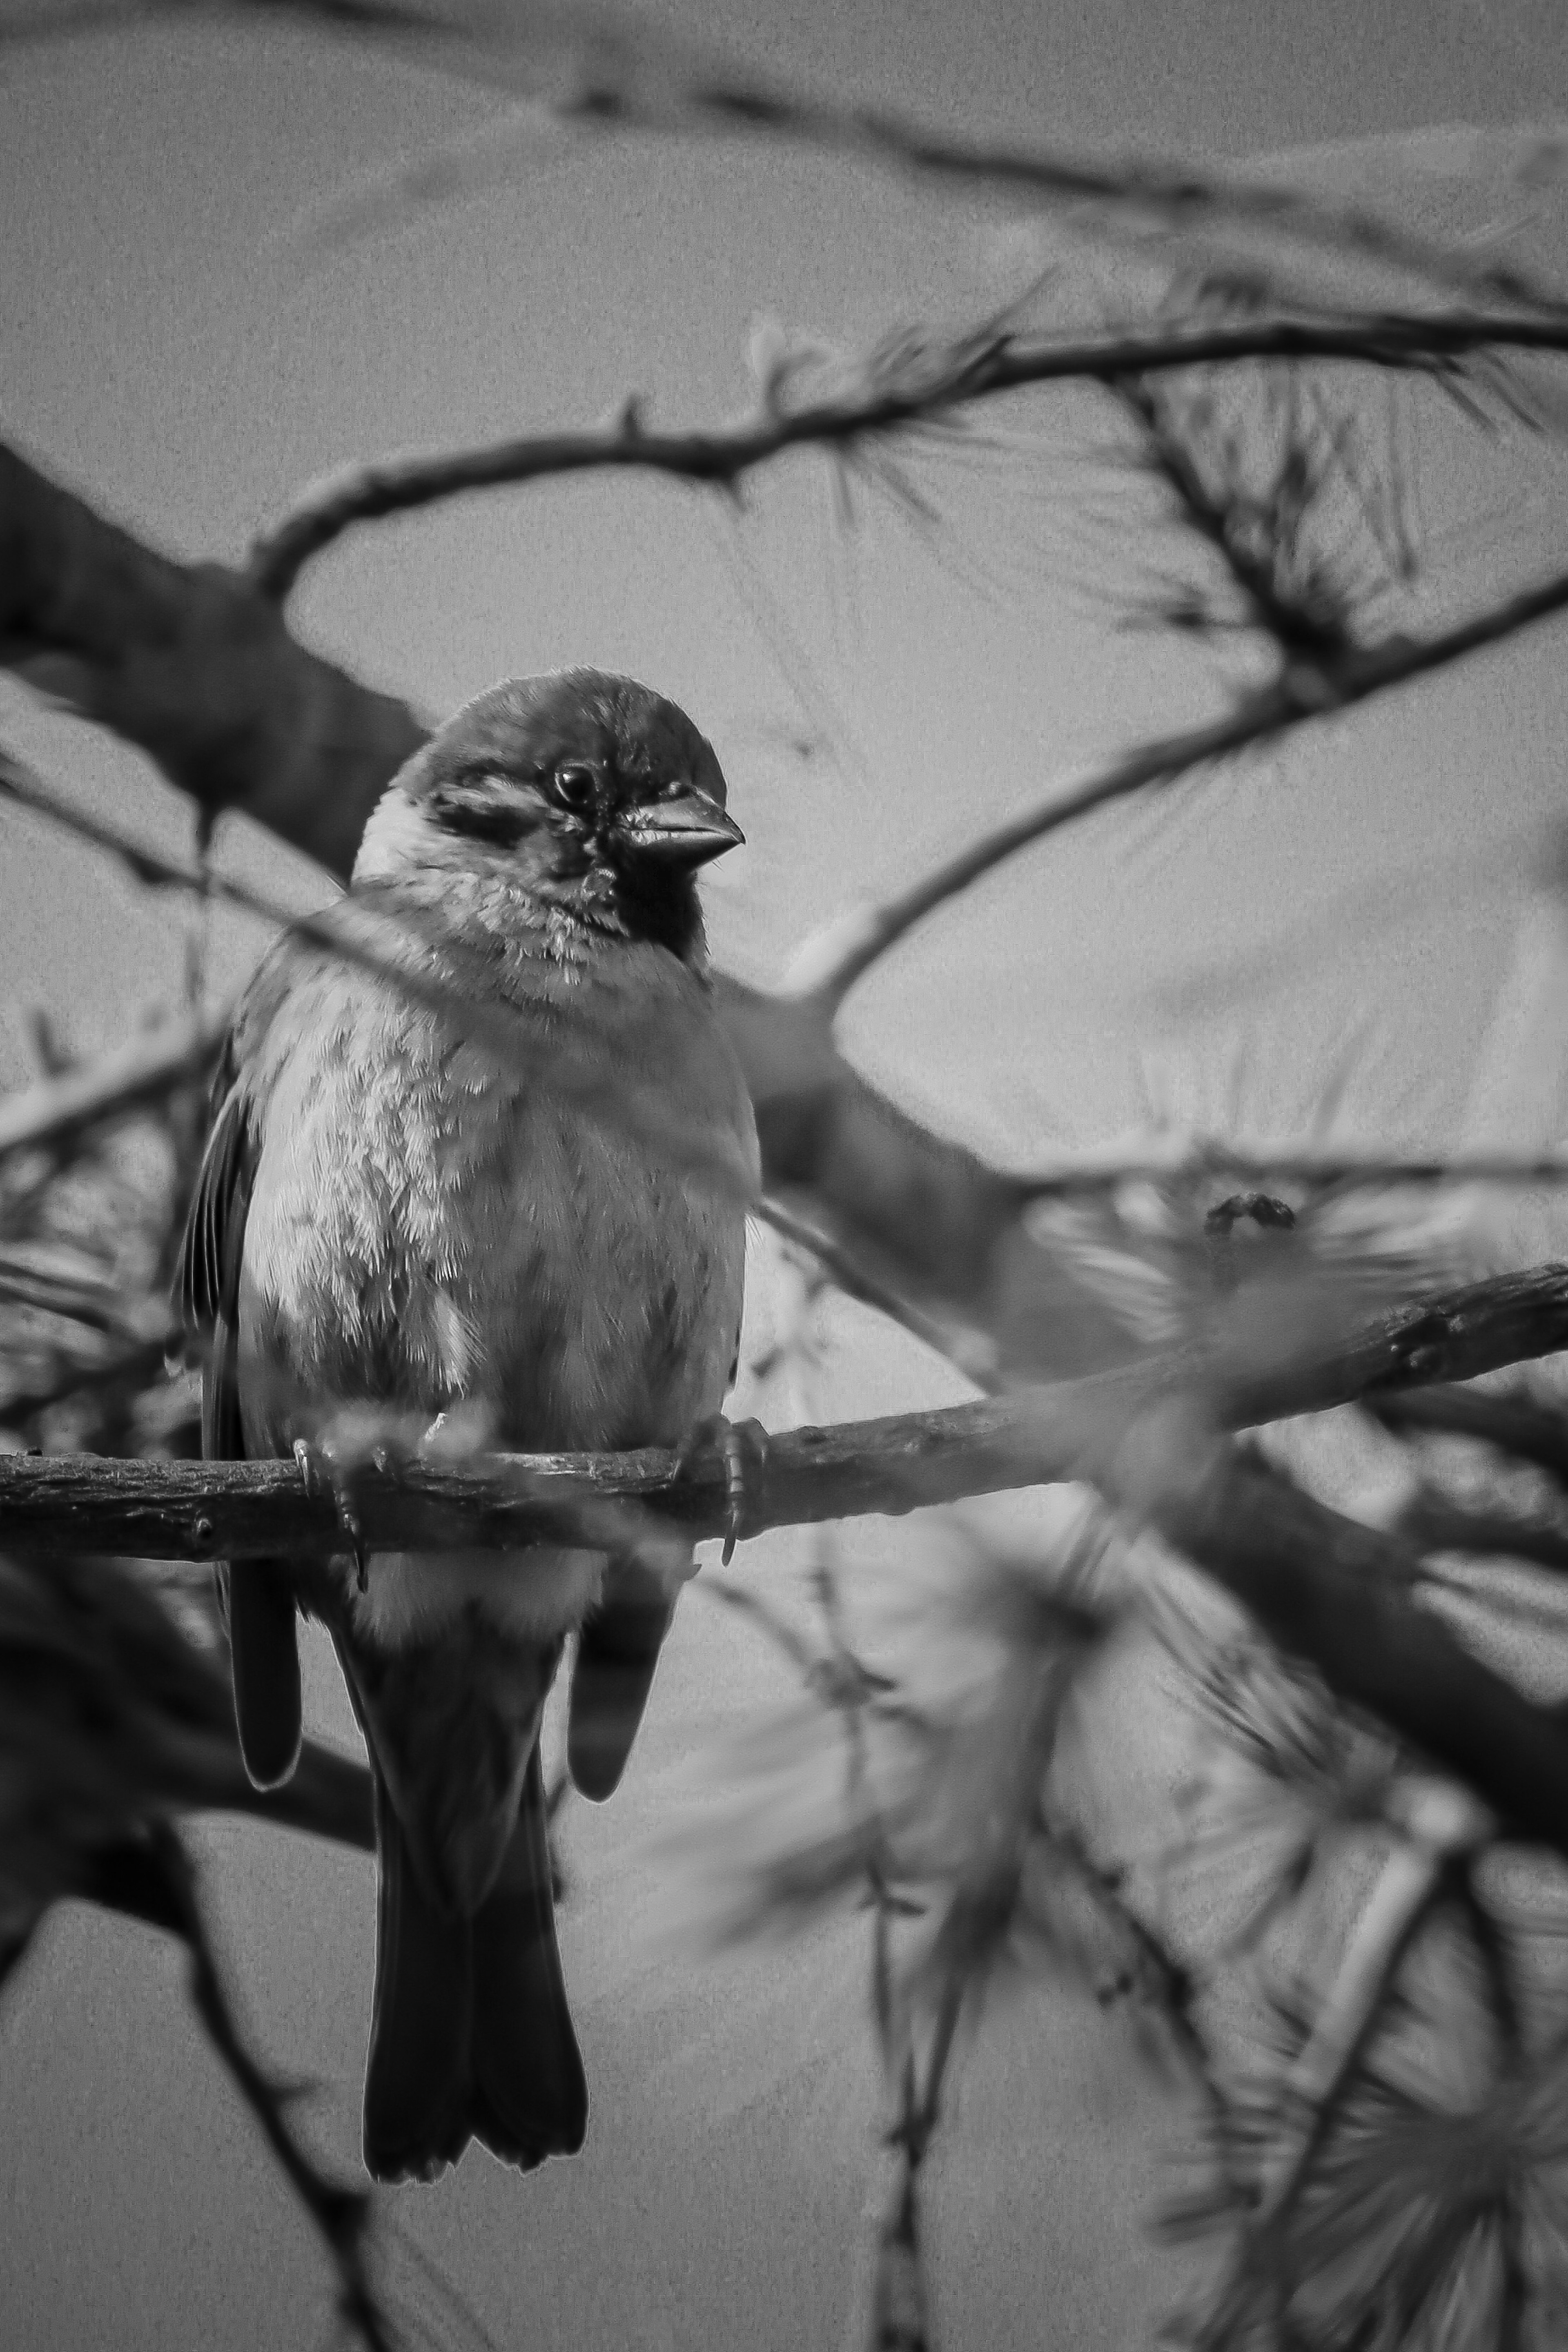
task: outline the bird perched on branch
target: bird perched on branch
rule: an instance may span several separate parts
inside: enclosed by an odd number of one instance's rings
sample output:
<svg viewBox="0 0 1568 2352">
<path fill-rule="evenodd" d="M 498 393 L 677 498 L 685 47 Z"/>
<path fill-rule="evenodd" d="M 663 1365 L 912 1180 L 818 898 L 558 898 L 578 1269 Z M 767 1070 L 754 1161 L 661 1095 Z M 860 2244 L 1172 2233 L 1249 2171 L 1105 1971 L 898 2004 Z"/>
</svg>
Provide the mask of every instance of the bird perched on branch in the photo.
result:
<svg viewBox="0 0 1568 2352">
<path fill-rule="evenodd" d="M 374 1769 L 379 1874 L 377 1970 L 363 2114 L 364 2159 L 377 2178 L 433 2177 L 474 2137 L 521 2168 L 582 2146 L 587 2100 L 556 1947 L 539 1747 L 540 1716 L 568 1633 L 580 1628 L 569 1706 L 568 1761 L 577 1786 L 597 1800 L 616 1786 L 643 1709 L 689 1547 L 676 1568 L 590 1545 L 517 1553 L 363 1554 L 353 1516 L 353 1458 L 344 1428 L 465 1421 L 498 1449 L 547 1451 L 699 1443 L 734 1375 L 742 1296 L 745 1206 L 758 1181 L 756 1133 L 742 1077 L 710 1002 L 695 871 L 740 840 L 713 749 L 679 709 L 630 680 L 582 669 L 500 685 L 466 708 L 401 771 L 369 821 L 339 922 L 355 960 L 291 935 L 274 949 L 242 1002 L 224 1058 L 179 1276 L 185 1324 L 202 1337 L 204 1453 L 223 1458 L 287 1455 L 334 1483 L 355 1564 L 333 1570 L 324 1609 Z M 295 1589 L 287 1562 L 239 1562 L 226 1575 L 239 1741 L 253 1780 L 271 1786 L 290 1772 L 301 1740 Z"/>
</svg>

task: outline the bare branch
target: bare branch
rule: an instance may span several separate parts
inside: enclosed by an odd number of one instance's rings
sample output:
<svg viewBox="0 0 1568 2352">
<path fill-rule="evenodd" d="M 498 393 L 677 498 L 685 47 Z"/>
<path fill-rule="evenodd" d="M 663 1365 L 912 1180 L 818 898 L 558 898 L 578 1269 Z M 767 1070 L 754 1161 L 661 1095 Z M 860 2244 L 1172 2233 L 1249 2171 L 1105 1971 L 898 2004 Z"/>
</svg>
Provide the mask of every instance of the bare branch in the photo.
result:
<svg viewBox="0 0 1568 2352">
<path fill-rule="evenodd" d="M 1104 234 L 1214 227 L 1264 228 L 1275 240 L 1393 268 L 1436 284 L 1552 308 L 1557 289 L 1534 286 L 1524 273 L 1420 236 L 1361 208 L 1335 205 L 1288 187 L 1197 172 L 1192 163 L 1124 154 L 1107 161 L 960 139 L 877 107 L 825 98 L 738 72 L 726 56 L 650 34 L 646 19 L 584 15 L 571 7 L 528 10 L 521 37 L 492 12 L 475 7 L 466 17 L 422 20 L 448 35 L 445 52 L 432 40 L 420 61 L 525 100 L 510 127 L 525 138 L 540 117 L 597 135 L 729 136 L 784 140 L 956 187 L 991 186 L 1096 222 Z M 402 13 L 382 32 L 389 8 L 337 0 L 296 0 L 302 12 L 330 27 L 342 15 L 362 34 L 404 40 L 408 27 Z M 408 168 L 405 186 L 447 193 L 463 183 L 449 146 L 422 152 Z M 1544 143 L 1538 137 L 1525 151 L 1527 169 Z M 140 0 L 143 9 L 168 7 L 172 0 Z M 94 10 L 103 0 L 75 0 L 78 6 Z"/>
<path fill-rule="evenodd" d="M 1284 1373 L 1246 1381 L 1224 1393 L 1220 1411 L 1228 1426 L 1240 1427 L 1363 1399 L 1375 1410 L 1393 1396 L 1432 1384 L 1468 1381 L 1516 1363 L 1568 1349 L 1568 1265 L 1549 1265 L 1485 1279 L 1433 1297 L 1375 1324 L 1315 1362 L 1300 1356 Z"/>
<path fill-rule="evenodd" d="M 24 1150 L 57 1147 L 84 1131 L 147 1106 L 201 1076 L 216 1057 L 232 1014 L 232 1006 L 223 1005 L 210 1011 L 181 1015 L 133 1038 L 93 1064 L 71 1069 L 0 1100 L 0 1157 Z M 8 764 L 0 752 L 0 778 Z"/>
<path fill-rule="evenodd" d="M 1356 255 L 1451 286 L 1457 283 L 1498 298 L 1560 309 L 1559 289 L 1536 286 L 1526 274 L 1412 235 L 1363 209 L 1327 205 L 1275 184 L 1203 176 L 1185 163 L 1172 164 L 1131 156 L 1108 163 L 956 140 L 872 107 L 841 106 L 727 79 L 685 92 L 691 110 L 710 117 L 717 127 L 777 135 L 871 159 L 924 176 L 953 183 L 1003 186 L 1048 201 L 1103 205 L 1115 213 L 1142 214 L 1171 228 L 1222 221 L 1270 232 L 1327 251 Z M 578 109 L 595 125 L 644 127 L 632 103 L 597 87 Z M 668 127 L 650 118 L 646 128 Z"/>
<path fill-rule="evenodd" d="M 1568 317 L 1389 311 L 1330 320 L 1276 319 L 1198 330 L 1164 328 L 1073 342 L 1023 339 L 995 331 L 901 349 L 890 366 L 874 355 L 855 371 L 850 389 L 787 407 L 766 392 L 760 414 L 717 429 L 656 433 L 646 429 L 637 395 L 627 397 L 615 424 L 597 428 L 531 436 L 462 450 L 408 454 L 346 467 L 304 492 L 288 514 L 252 544 L 248 578 L 263 595 L 281 603 L 308 562 L 353 527 L 471 492 L 580 472 L 637 468 L 731 491 L 745 476 L 792 449 L 811 446 L 842 450 L 878 435 L 921 424 L 950 423 L 967 405 L 1026 387 L 1075 382 L 1108 383 L 1140 373 L 1272 360 L 1352 362 L 1388 370 L 1429 372 L 1488 348 L 1568 352 Z"/>
<path fill-rule="evenodd" d="M 1366 1399 L 1367 1409 L 1384 1425 L 1397 1432 L 1415 1431 L 1464 1435 L 1485 1441 L 1506 1454 L 1547 1471 L 1561 1485 L 1568 1487 L 1568 1412 L 1521 1395 L 1502 1395 L 1456 1387 L 1433 1387 L 1375 1393 Z"/>
<path fill-rule="evenodd" d="M 773 1435 L 752 1496 L 751 1532 L 869 1513 L 900 1514 L 928 1504 L 1078 1476 L 1107 1428 L 1121 1428 L 1199 1368 L 1184 1356 L 1148 1356 L 1126 1370 L 984 1402 Z M 300 1553 L 329 1557 L 342 1543 L 331 1498 L 310 1491 L 292 1461 L 236 1463 L 0 1454 L 0 1543 L 26 1551 L 107 1553 L 150 1559 L 235 1559 Z M 431 1456 L 356 1477 L 355 1504 L 370 1547 L 513 1549 L 580 1532 L 582 1512 L 626 1507 L 705 1538 L 725 1532 L 729 1506 L 723 1465 L 697 1456 L 682 1468 L 675 1452 L 648 1449 L 621 1453 L 489 1457 L 478 1466 Z M 1326 1357 L 1227 1390 L 1222 1372 L 1209 1371 L 1224 1423 L 1239 1428 L 1426 1381 L 1463 1379 L 1568 1346 L 1568 1267 L 1550 1266 L 1462 1287 L 1375 1324 Z"/>
<path fill-rule="evenodd" d="M 308 848 L 336 872 L 347 873 L 365 820 L 390 775 L 417 749 L 426 732 L 405 704 L 363 686 L 295 641 L 279 612 L 237 573 L 213 563 L 182 564 L 146 546 L 0 445 L 0 663 L 45 693 L 140 746 L 208 818 L 232 806 Z M 309 811 L 309 838 L 289 828 L 293 810 Z"/>
<path fill-rule="evenodd" d="M 1220 1140 L 1176 1134 L 1130 1152 L 1121 1145 L 1086 1152 L 1019 1179 L 1029 1200 L 1070 1199 L 1112 1192 L 1128 1182 L 1181 1183 L 1212 1175 L 1257 1191 L 1279 1183 L 1348 1189 L 1479 1183 L 1533 1188 L 1560 1184 L 1568 1179 L 1568 1150 L 1519 1154 L 1502 1150 L 1471 1150 L 1401 1159 L 1375 1148 L 1283 1145 L 1278 1150 L 1237 1150 Z"/>
<path fill-rule="evenodd" d="M 0 1543 L 30 1552 L 93 1550 L 149 1559 L 231 1559 L 301 1554 L 326 1558 L 342 1549 L 342 1529 L 330 1495 L 310 1493 L 293 1461 L 194 1463 L 78 1455 L 0 1455 Z M 729 1509 L 723 1465 L 700 1457 L 679 1470 L 676 1453 L 647 1448 L 627 1453 L 486 1457 L 466 1465 L 423 1459 L 355 1475 L 355 1507 L 369 1549 L 510 1549 L 581 1537 L 584 1511 L 625 1507 L 681 1527 L 699 1541 L 726 1531 Z M 1052 1433 L 1031 1402 L 1015 1399 L 773 1436 L 748 1508 L 749 1532 L 873 1512 L 904 1513 L 923 1504 L 1061 1477 L 1079 1439 L 1062 1424 Z"/>
<path fill-rule="evenodd" d="M 753 1529 L 873 1512 L 896 1514 L 953 1496 L 1065 1479 L 1092 1484 L 1116 1508 L 1150 1523 L 1243 1605 L 1283 1650 L 1313 1664 L 1340 1698 L 1369 1711 L 1473 1790 L 1515 1833 L 1568 1854 L 1568 1725 L 1471 1655 L 1438 1617 L 1415 1604 L 1420 1557 L 1401 1541 L 1329 1510 L 1232 1450 L 1176 1381 L 1194 1369 L 1167 1360 L 1131 1371 L 942 1412 L 785 1434 L 773 1441 L 755 1497 Z M 293 1556 L 303 1599 L 331 1608 L 333 1591 L 324 1562 L 342 1540 L 331 1503 L 310 1496 L 293 1464 L 205 1464 L 0 1456 L 0 1538 L 29 1552 L 111 1550 L 149 1557 Z M 615 1545 L 613 1513 L 632 1506 L 637 1524 L 677 1521 L 696 1538 L 722 1531 L 728 1515 L 722 1465 L 716 1458 L 679 1472 L 670 1453 L 494 1459 L 461 1470 L 415 1461 L 395 1476 L 366 1471 L 354 1495 L 369 1548 L 525 1547 L 531 1539 L 582 1540 L 585 1513 Z M 1384 1328 L 1328 1366 L 1304 1366 L 1300 1384 L 1316 1395 L 1279 1395 L 1276 1411 L 1353 1395 L 1366 1371 L 1412 1375 L 1427 1319 L 1418 1315 Z M 1436 1318 L 1434 1369 L 1447 1373 L 1468 1343 L 1484 1361 L 1497 1339 L 1474 1293 Z M 1499 1326 L 1526 1329 L 1518 1283 L 1493 1299 Z M 1544 1286 L 1562 1315 L 1568 1269 L 1552 1269 Z"/>
<path fill-rule="evenodd" d="M 1497 603 L 1465 623 L 1422 639 L 1397 635 L 1331 661 L 1290 663 L 1277 680 L 1246 698 L 1225 718 L 1144 745 L 1103 769 L 1059 781 L 1047 798 L 985 835 L 899 897 L 881 905 L 854 910 L 809 941 L 791 971 L 791 992 L 828 1017 L 858 979 L 917 924 L 1017 852 L 1098 807 L 1282 734 L 1297 725 L 1347 709 L 1490 646 L 1568 607 L 1568 572 Z"/>
<path fill-rule="evenodd" d="M 290 2124 L 288 2110 L 291 2091 L 270 2075 L 249 2050 L 233 2009 L 200 1905 L 195 1867 L 178 1832 L 162 1824 L 152 1832 L 152 1848 L 171 1899 L 189 1958 L 190 1995 L 199 2019 L 230 2077 L 254 2116 L 290 2187 L 320 2235 L 337 2273 L 341 2315 L 369 2352 L 396 2352 L 398 2333 L 372 2285 L 365 2259 L 374 2209 L 368 2192 L 335 2184 L 321 2170 Z"/>
<path fill-rule="evenodd" d="M 979 1329 L 961 1334 L 925 1314 L 863 1268 L 847 1250 L 795 1216 L 775 1201 L 763 1200 L 757 1204 L 755 1214 L 794 1247 L 812 1254 L 836 1286 L 847 1297 L 881 1313 L 945 1359 L 984 1392 L 996 1392 L 995 1349 Z"/>
</svg>

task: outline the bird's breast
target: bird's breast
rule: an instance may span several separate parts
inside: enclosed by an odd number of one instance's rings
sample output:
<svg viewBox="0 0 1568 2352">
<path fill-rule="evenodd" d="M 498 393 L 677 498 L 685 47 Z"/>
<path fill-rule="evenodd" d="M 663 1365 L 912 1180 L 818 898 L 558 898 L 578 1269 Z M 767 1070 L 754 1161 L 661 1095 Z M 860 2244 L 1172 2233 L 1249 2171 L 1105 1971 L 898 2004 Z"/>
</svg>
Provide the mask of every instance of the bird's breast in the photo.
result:
<svg viewBox="0 0 1568 2352">
<path fill-rule="evenodd" d="M 372 982 L 347 986 L 340 971 L 295 990 L 273 1028 L 262 1139 L 247 1223 L 241 1297 L 242 1386 L 247 1425 L 270 1451 L 287 1444 L 301 1419 L 362 1402 L 429 1415 L 465 1402 L 489 1414 L 496 1444 L 542 1451 L 675 1442 L 722 1400 L 738 1333 L 743 1277 L 744 1206 L 736 1191 L 694 1179 L 680 1145 L 728 1139 L 734 1160 L 755 1150 L 749 1105 L 727 1045 L 700 992 L 677 991 L 658 1019 L 542 1015 L 516 1073 Z M 572 1051 L 564 1074 L 550 1060 L 563 1030 Z"/>
</svg>

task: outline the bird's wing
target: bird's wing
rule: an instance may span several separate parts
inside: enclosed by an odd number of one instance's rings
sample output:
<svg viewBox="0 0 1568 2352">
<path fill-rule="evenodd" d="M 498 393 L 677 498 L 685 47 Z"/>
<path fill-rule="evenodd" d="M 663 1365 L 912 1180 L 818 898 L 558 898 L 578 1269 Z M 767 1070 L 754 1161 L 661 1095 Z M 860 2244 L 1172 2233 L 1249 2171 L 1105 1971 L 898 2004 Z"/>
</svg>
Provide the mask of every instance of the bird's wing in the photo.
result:
<svg viewBox="0 0 1568 2352">
<path fill-rule="evenodd" d="M 599 1604 L 580 1628 L 573 1668 L 569 1705 L 567 1762 L 573 1785 L 593 1802 L 605 1801 L 617 1788 L 646 1709 L 662 1645 L 673 1617 L 678 1584 L 634 1555 L 609 1563 Z M 740 1369 L 741 1324 L 739 1308 L 725 1393 L 733 1387 Z"/>
<path fill-rule="evenodd" d="M 238 1382 L 239 1288 L 247 1219 L 259 1152 L 259 1116 L 231 1034 L 214 1087 L 215 1113 L 187 1219 L 175 1278 L 175 1294 L 184 1328 L 200 1341 L 203 1360 L 202 1451 L 206 1459 L 245 1459 Z M 298 1759 L 303 1727 L 293 1590 L 283 1562 L 257 1560 L 217 1569 L 220 1593 L 227 1605 L 237 1726 L 247 1770 L 258 1787 L 271 1788 L 289 1778 Z"/>
</svg>

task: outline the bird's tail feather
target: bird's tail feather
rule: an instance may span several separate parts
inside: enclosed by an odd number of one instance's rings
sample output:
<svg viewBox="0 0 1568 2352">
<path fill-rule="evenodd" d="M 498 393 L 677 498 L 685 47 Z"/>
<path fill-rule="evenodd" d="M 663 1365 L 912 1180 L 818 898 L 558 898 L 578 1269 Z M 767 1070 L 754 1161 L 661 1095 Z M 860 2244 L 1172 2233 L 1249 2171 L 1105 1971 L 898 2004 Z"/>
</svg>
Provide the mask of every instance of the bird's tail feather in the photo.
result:
<svg viewBox="0 0 1568 2352">
<path fill-rule="evenodd" d="M 587 2094 L 556 1943 L 542 1774 L 536 1745 L 525 1771 L 517 1824 L 497 1882 L 471 1920 L 437 1906 L 425 1889 L 378 1771 L 377 1817 L 380 1882 L 375 1998 L 363 2113 L 363 2148 L 366 2166 L 376 2179 L 432 2179 L 475 2137 L 504 2160 L 529 2169 L 552 2154 L 574 2154 L 584 2143 Z"/>
<path fill-rule="evenodd" d="M 365 2166 L 376 2179 L 430 2179 L 458 2157 L 469 2136 L 464 2095 L 472 2014 L 468 1922 L 437 1908 L 426 1895 L 374 1757 L 378 1895 L 377 1947 L 373 2021 L 363 2105 L 363 2139 Z"/>
<path fill-rule="evenodd" d="M 531 1753 L 523 1782 L 518 1823 L 497 1884 L 472 1921 L 471 2126 L 475 2136 L 501 2158 L 527 2168 L 552 2154 L 575 2154 L 583 2146 L 586 2125 L 586 2084 L 568 2003 L 556 1936 L 545 1802 L 538 1744 Z"/>
<path fill-rule="evenodd" d="M 568 1765 L 574 1784 L 584 1796 L 598 1803 L 612 1794 L 619 1781 L 647 1701 L 661 1647 L 673 1613 L 673 1599 L 666 1580 L 642 1562 L 632 1559 L 611 1569 L 600 1604 L 581 1627 L 573 1675 L 568 1725 Z"/>
</svg>

